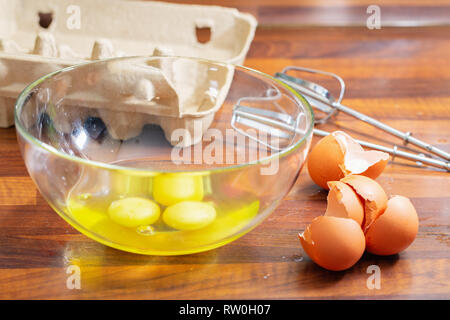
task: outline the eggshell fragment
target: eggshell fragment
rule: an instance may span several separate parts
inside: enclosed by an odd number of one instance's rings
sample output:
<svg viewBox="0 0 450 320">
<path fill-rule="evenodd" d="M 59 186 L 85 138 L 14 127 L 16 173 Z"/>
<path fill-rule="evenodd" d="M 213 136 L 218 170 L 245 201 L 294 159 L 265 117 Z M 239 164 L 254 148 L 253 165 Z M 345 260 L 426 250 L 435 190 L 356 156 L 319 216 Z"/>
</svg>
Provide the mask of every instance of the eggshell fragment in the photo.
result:
<svg viewBox="0 0 450 320">
<path fill-rule="evenodd" d="M 328 189 L 327 182 L 339 180 L 344 177 L 344 173 L 339 166 L 344 160 L 344 152 L 332 133 L 320 140 L 312 149 L 308 157 L 308 171 L 311 178 L 316 184 L 325 189 Z"/>
<path fill-rule="evenodd" d="M 383 188 L 374 180 L 370 178 L 364 176 L 358 175 L 349 175 L 339 180 L 342 182 L 347 184 L 352 187 L 355 192 L 364 200 L 364 222 L 362 228 L 364 232 L 368 229 L 373 222 L 384 212 L 387 206 L 387 196 Z"/>
<path fill-rule="evenodd" d="M 390 156 L 384 152 L 373 150 L 365 151 L 360 144 L 347 134 L 341 131 L 335 131 L 333 134 L 343 150 L 344 150 L 344 162 L 340 166 L 346 175 L 351 174 L 360 174 L 374 179 L 380 175 L 386 166 Z"/>
<path fill-rule="evenodd" d="M 419 220 L 415 209 L 411 202 L 408 198 L 401 196 L 395 196 L 388 200 L 386 211 L 380 217 L 376 219 L 368 229 L 366 235 L 366 246 L 368 252 L 379 255 L 389 255 L 396 254 L 406 249 L 414 240 L 418 231 Z"/>
<path fill-rule="evenodd" d="M 389 160 L 389 158 L 388 158 L 381 160 L 370 167 L 367 170 L 360 174 L 375 180 L 377 177 L 381 175 L 381 174 L 385 168 Z"/>
<path fill-rule="evenodd" d="M 347 269 L 353 266 L 361 257 L 365 249 L 365 242 L 364 235 L 358 223 L 351 219 L 327 216 L 321 216 L 314 219 L 310 225 L 306 229 L 299 237 L 302 247 L 311 259 L 320 266 L 326 269 L 334 271 L 338 271 Z"/>
<path fill-rule="evenodd" d="M 312 149 L 308 157 L 308 171 L 313 181 L 324 189 L 328 189 L 327 182 L 339 180 L 345 176 L 351 174 L 357 174 L 367 176 L 374 179 L 379 176 L 384 169 L 390 156 L 386 153 L 374 150 L 366 151 L 351 137 L 347 134 L 341 131 L 335 131 L 320 140 Z"/>
<path fill-rule="evenodd" d="M 346 184 L 342 182 L 337 181 L 327 182 L 330 189 L 327 199 L 327 208 L 324 216 L 331 216 L 345 218 L 349 218 L 354 220 L 361 226 L 363 222 L 364 218 L 364 204 L 362 201 L 352 188 Z"/>
</svg>

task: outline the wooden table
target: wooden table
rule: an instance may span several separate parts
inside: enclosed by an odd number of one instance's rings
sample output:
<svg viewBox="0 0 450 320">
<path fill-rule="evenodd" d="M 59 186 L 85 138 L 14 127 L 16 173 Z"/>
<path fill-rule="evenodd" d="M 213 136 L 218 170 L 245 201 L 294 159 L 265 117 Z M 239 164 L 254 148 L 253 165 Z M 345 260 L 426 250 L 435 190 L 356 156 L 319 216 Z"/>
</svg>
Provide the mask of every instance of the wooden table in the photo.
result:
<svg viewBox="0 0 450 320">
<path fill-rule="evenodd" d="M 16 142 L 14 127 L 0 131 L 0 299 L 53 298 L 221 299 L 257 299 L 262 298 L 287 299 L 331 298 L 336 299 L 407 298 L 450 299 L 450 179 L 450 175 L 442 171 L 417 167 L 414 163 L 394 159 L 378 180 L 389 194 L 400 194 L 411 198 L 420 216 L 420 229 L 416 240 L 407 251 L 395 256 L 379 257 L 367 254 L 352 268 L 344 272 L 329 272 L 317 266 L 304 254 L 296 235 L 316 216 L 323 214 L 326 206 L 326 192 L 313 184 L 305 169 L 290 193 L 272 215 L 253 231 L 231 244 L 205 253 L 176 257 L 151 257 L 122 252 L 99 244 L 78 233 L 55 214 L 35 189 L 27 173 Z M 247 66 L 273 74 L 289 64 L 327 70 L 341 75 L 349 85 L 344 103 L 405 131 L 412 131 L 418 137 L 450 151 L 450 7 L 449 1 L 438 1 L 433 8 L 423 0 L 412 6 L 401 0 L 391 1 L 380 9 L 388 25 L 418 23 L 416 27 L 384 27 L 380 30 L 368 30 L 365 26 L 366 8 L 372 1 L 334 2 L 332 7 L 309 0 L 303 2 L 266 0 L 248 2 L 239 9 L 254 13 L 261 23 L 246 61 Z M 400 141 L 342 114 L 332 123 L 321 128 L 327 130 L 341 129 L 360 138 L 383 144 Z M 81 289 L 67 290 L 67 266 L 75 264 L 81 267 Z M 370 290 L 366 285 L 369 265 L 378 265 L 381 271 L 381 289 Z M 242 1 L 230 1 L 222 3 L 237 7 Z"/>
</svg>

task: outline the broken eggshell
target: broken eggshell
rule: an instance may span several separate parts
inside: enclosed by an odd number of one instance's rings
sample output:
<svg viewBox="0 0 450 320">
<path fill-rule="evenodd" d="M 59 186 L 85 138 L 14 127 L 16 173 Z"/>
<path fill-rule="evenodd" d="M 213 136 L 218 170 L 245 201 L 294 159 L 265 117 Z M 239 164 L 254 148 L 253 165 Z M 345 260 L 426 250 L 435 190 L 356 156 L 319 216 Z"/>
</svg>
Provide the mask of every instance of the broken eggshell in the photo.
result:
<svg viewBox="0 0 450 320">
<path fill-rule="evenodd" d="M 339 180 L 345 176 L 351 174 L 360 174 L 374 179 L 379 176 L 384 169 L 390 156 L 386 153 L 372 150 L 366 151 L 351 137 L 347 134 L 341 131 L 335 131 L 320 140 L 312 149 L 308 158 L 308 171 L 313 181 L 322 188 L 328 189 L 327 182 Z"/>
<path fill-rule="evenodd" d="M 354 220 L 361 226 L 364 220 L 364 203 L 351 187 L 346 184 L 342 182 L 337 181 L 327 182 L 330 189 L 327 199 L 327 208 L 324 216 L 331 216 L 345 218 L 349 218 Z"/>
<path fill-rule="evenodd" d="M 388 198 L 383 188 L 374 180 L 365 176 L 357 175 L 350 175 L 341 179 L 340 181 L 352 187 L 355 192 L 363 199 L 364 203 L 364 221 L 361 229 L 365 232 L 376 219 L 386 210 Z"/>
<path fill-rule="evenodd" d="M 360 259 L 364 252 L 365 248 L 365 240 L 364 235 L 359 224 L 352 219 L 328 216 L 320 216 L 315 218 L 302 234 L 298 235 L 303 248 L 308 255 L 315 263 L 324 268 L 333 271 L 339 271 L 347 269 L 351 267 Z"/>
<path fill-rule="evenodd" d="M 396 254 L 406 249 L 415 239 L 418 231 L 419 221 L 417 213 L 412 203 L 408 198 L 401 196 L 395 196 L 388 200 L 386 209 L 382 215 L 376 219 L 368 229 L 365 235 L 366 239 L 366 247 L 368 252 L 379 255 L 391 255 Z"/>
</svg>

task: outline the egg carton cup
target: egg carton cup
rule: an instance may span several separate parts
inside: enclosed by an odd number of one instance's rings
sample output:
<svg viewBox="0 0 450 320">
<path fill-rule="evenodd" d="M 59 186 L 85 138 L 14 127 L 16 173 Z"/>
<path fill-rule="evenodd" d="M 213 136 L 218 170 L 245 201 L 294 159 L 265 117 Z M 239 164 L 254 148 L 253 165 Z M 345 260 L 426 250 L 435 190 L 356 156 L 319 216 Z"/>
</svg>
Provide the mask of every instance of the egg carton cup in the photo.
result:
<svg viewBox="0 0 450 320">
<path fill-rule="evenodd" d="M 186 5 L 151 2 L 104 0 L 81 0 L 76 2 L 64 0 L 0 0 L 0 127 L 8 127 L 14 124 L 13 109 L 16 98 L 26 85 L 46 74 L 68 66 L 101 59 L 126 56 L 145 56 L 158 55 L 189 56 L 222 61 L 233 64 L 242 64 L 254 36 L 256 21 L 251 15 L 242 13 L 234 9 L 214 6 Z M 180 60 L 177 64 L 126 67 L 119 62 L 111 65 L 117 68 L 116 72 L 108 70 L 117 77 L 97 82 L 99 90 L 95 95 L 91 92 L 83 97 L 70 94 L 64 97 L 64 103 L 53 107 L 66 109 L 67 121 L 55 121 L 63 132 L 69 131 L 71 105 L 82 105 L 84 101 L 89 101 L 86 110 L 87 116 L 99 115 L 114 138 L 126 139 L 138 134 L 139 128 L 138 122 L 159 124 L 168 138 L 175 129 L 184 128 L 193 134 L 194 120 L 202 124 L 202 133 L 206 130 L 226 96 L 233 77 L 232 67 L 225 67 L 216 74 L 219 80 L 218 93 L 213 97 L 206 90 L 208 71 L 202 64 Z M 205 44 L 199 41 L 196 34 L 199 27 L 210 30 L 210 39 Z M 50 18 L 50 24 L 46 29 L 39 24 L 43 14 Z M 77 12 L 81 20 L 79 25 L 69 23 Z M 162 96 L 166 97 L 159 103 L 151 99 Z M 187 80 L 187 71 L 195 73 Z M 193 143 L 199 140 L 199 136 L 193 136 Z"/>
<path fill-rule="evenodd" d="M 57 75 L 47 91 L 43 85 L 36 98 L 38 103 L 45 106 L 46 111 L 52 118 L 56 130 L 65 133 L 71 133 L 73 123 L 80 120 L 84 122 L 88 117 L 98 117 L 102 119 L 112 137 L 116 139 L 125 140 L 139 135 L 145 124 L 157 124 L 162 128 L 168 141 L 179 146 L 184 147 L 199 142 L 213 120 L 215 113 L 221 106 L 229 90 L 234 72 L 233 66 L 228 64 L 210 66 L 208 62 L 167 57 L 162 59 L 141 58 L 110 61 L 89 70 L 89 65 L 85 66 L 86 70 L 77 77 L 63 74 Z M 33 115 L 28 125 L 35 123 L 37 115 Z M 173 131 L 181 129 L 175 136 Z"/>
</svg>

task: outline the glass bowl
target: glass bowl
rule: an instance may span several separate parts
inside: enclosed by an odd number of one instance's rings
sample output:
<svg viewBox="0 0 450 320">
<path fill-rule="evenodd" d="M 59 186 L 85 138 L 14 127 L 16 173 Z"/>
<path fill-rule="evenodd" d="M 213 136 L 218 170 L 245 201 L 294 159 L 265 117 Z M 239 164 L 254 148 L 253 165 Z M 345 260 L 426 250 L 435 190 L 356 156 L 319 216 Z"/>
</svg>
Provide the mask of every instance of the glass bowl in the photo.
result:
<svg viewBox="0 0 450 320">
<path fill-rule="evenodd" d="M 305 161 L 312 137 L 313 115 L 311 108 L 303 97 L 269 75 L 240 66 L 194 58 L 172 57 L 128 57 L 100 61 L 66 68 L 43 77 L 28 86 L 18 98 L 15 111 L 15 121 L 19 144 L 28 172 L 44 198 L 65 221 L 87 236 L 105 245 L 135 253 L 155 255 L 179 255 L 209 250 L 233 241 L 256 226 L 273 211 L 294 184 Z M 296 132 L 282 135 L 273 127 L 253 122 L 234 122 L 236 105 L 286 114 L 298 120 Z"/>
</svg>

